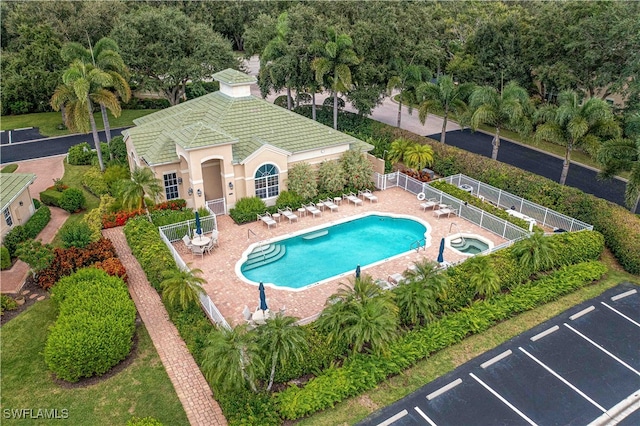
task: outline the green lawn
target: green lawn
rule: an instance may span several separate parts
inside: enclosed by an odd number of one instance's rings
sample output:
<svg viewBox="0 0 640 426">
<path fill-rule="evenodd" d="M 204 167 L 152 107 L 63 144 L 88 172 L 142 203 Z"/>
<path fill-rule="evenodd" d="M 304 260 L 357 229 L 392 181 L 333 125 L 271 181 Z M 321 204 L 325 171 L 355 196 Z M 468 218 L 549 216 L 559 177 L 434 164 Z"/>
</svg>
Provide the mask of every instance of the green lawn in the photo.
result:
<svg viewBox="0 0 640 426">
<path fill-rule="evenodd" d="M 10 116 L 3 116 L 0 124 L 1 130 L 9 130 L 28 127 L 38 127 L 41 134 L 46 137 L 59 136 L 70 134 L 70 130 L 59 130 L 58 126 L 62 124 L 61 112 L 49 112 L 47 113 L 38 113 Z M 122 110 L 122 114 L 117 119 L 108 113 L 111 128 L 115 128 L 129 126 L 133 125 L 133 120 L 157 111 L 152 109 L 142 109 L 138 110 Z M 104 128 L 101 113 L 97 111 L 94 115 L 98 129 L 101 130 Z"/>
<path fill-rule="evenodd" d="M 415 366 L 381 384 L 376 389 L 337 404 L 334 408 L 315 414 L 296 423 L 297 425 L 322 426 L 355 424 L 377 410 L 391 404 L 415 391 L 424 385 L 449 372 L 473 358 L 501 344 L 515 336 L 555 316 L 576 305 L 594 297 L 624 281 L 631 281 L 640 284 L 640 278 L 625 273 L 611 270 L 605 279 L 595 284 L 579 290 L 556 301 L 537 308 L 499 324 L 482 333 L 468 337 L 460 343 L 438 352 Z"/>
<path fill-rule="evenodd" d="M 37 303 L 2 327 L 1 355 L 2 359 L 1 391 L 1 405 L 3 409 L 68 409 L 68 424 L 93 426 L 98 425 L 125 425 L 132 416 L 152 416 L 166 425 L 189 425 L 186 415 L 147 332 L 143 324 L 137 329 L 138 345 L 133 362 L 123 370 L 111 377 L 90 386 L 79 388 L 65 388 L 54 383 L 47 369 L 42 355 L 49 327 L 53 324 L 56 314 L 52 300 L 48 299 Z M 11 420 L 3 417 L 2 425 L 34 424 L 34 420 Z"/>
</svg>

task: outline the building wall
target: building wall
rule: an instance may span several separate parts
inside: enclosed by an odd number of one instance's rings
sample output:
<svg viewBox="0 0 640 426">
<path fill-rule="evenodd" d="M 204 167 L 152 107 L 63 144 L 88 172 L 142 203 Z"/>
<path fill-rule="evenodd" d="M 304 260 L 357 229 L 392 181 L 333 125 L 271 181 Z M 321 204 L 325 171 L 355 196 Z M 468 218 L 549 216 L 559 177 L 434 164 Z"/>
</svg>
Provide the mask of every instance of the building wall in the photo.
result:
<svg viewBox="0 0 640 426">
<path fill-rule="evenodd" d="M 18 225 L 22 225 L 26 223 L 30 217 L 34 214 L 35 210 L 28 186 L 8 207 L 13 223 L 11 227 L 6 224 L 4 216 L 4 212 L 0 212 L 3 215 L 0 218 L 0 237 L 4 237 L 12 228 Z"/>
</svg>

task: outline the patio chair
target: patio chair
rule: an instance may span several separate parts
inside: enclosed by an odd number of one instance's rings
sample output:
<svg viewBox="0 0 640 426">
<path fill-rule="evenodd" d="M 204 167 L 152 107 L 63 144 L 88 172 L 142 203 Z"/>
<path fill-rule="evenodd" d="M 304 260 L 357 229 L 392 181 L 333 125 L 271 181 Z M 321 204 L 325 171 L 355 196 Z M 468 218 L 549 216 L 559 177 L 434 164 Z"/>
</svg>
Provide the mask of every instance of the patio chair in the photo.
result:
<svg viewBox="0 0 640 426">
<path fill-rule="evenodd" d="M 260 220 L 264 222 L 268 227 L 270 229 L 272 225 L 277 227 L 277 222 L 274 220 L 269 212 L 264 212 L 266 213 L 262 215 L 258 214 L 257 216 L 258 220 Z"/>
<path fill-rule="evenodd" d="M 321 215 L 322 213 L 315 205 L 314 203 L 310 203 L 309 205 L 303 205 L 304 208 L 310 213 L 315 217 L 317 215 Z"/>
<path fill-rule="evenodd" d="M 248 324 L 252 324 L 252 313 L 246 304 L 245 306 L 242 313 L 244 318 L 247 323 Z"/>
<path fill-rule="evenodd" d="M 359 191 L 359 195 L 362 195 L 364 199 L 366 199 L 370 201 L 371 203 L 375 202 L 379 201 L 378 200 L 377 196 L 373 195 L 370 190 L 365 190 L 363 191 Z"/>
<path fill-rule="evenodd" d="M 384 290 L 389 290 L 395 287 L 396 286 L 388 281 L 380 279 L 376 279 L 378 280 L 375 280 L 375 284 L 379 287 Z"/>
<path fill-rule="evenodd" d="M 298 215 L 294 214 L 290 207 L 288 207 L 284 209 L 278 209 L 278 212 L 288 219 L 290 223 L 294 221 L 298 222 Z"/>
<path fill-rule="evenodd" d="M 426 211 L 426 209 L 433 208 L 438 204 L 437 200 L 435 198 L 431 198 L 420 204 L 420 207 L 424 210 L 422 211 Z"/>
<path fill-rule="evenodd" d="M 187 248 L 188 249 L 190 250 L 192 246 L 191 240 L 188 235 L 185 235 L 182 239 L 183 242 Z"/>
<path fill-rule="evenodd" d="M 393 284 L 399 284 L 405 280 L 406 279 L 402 274 L 398 273 L 395 273 L 388 276 L 387 281 L 388 281 Z"/>
<path fill-rule="evenodd" d="M 208 254 L 210 254 L 213 250 L 215 246 L 215 242 L 213 238 L 211 238 L 209 242 L 205 247 L 204 245 L 204 251 Z"/>
<path fill-rule="evenodd" d="M 328 208 L 333 212 L 338 210 L 338 205 L 335 204 L 331 198 L 327 198 L 327 199 L 322 201 L 327 208 Z"/>
<path fill-rule="evenodd" d="M 350 202 L 357 206 L 363 204 L 363 201 L 359 198 L 353 193 L 348 193 L 350 194 L 343 194 L 343 199 L 347 199 Z"/>
<path fill-rule="evenodd" d="M 200 255 L 203 259 L 205 252 L 205 247 L 202 246 L 192 245 L 191 250 L 193 256 L 195 257 L 195 255 Z"/>
<path fill-rule="evenodd" d="M 219 247 L 218 239 L 219 233 L 220 232 L 214 229 L 211 234 L 210 237 L 215 247 Z"/>
</svg>

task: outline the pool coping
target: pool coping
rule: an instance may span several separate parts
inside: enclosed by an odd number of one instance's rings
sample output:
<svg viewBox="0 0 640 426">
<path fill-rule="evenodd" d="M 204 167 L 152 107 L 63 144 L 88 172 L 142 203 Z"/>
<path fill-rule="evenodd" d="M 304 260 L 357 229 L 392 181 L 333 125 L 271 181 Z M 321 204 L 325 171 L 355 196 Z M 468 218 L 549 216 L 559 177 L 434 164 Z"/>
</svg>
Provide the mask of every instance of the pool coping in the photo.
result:
<svg viewBox="0 0 640 426">
<path fill-rule="evenodd" d="M 493 249 L 495 245 L 492 241 L 478 234 L 464 233 L 459 232 L 454 234 L 444 237 L 445 241 L 445 247 L 450 249 L 461 255 L 469 257 L 482 254 Z M 465 238 L 472 238 L 477 239 L 488 245 L 488 248 L 485 250 L 475 254 L 471 253 L 466 253 L 458 250 L 451 245 L 451 240 L 455 239 L 460 237 Z"/>
<path fill-rule="evenodd" d="M 248 279 L 243 274 L 241 270 L 242 265 L 248 260 L 248 256 L 257 247 L 273 243 L 306 234 L 310 234 L 342 223 L 354 221 L 366 217 L 374 215 L 384 216 L 393 218 L 406 219 L 422 224 L 426 229 L 424 236 L 425 242 L 424 249 L 431 246 L 432 242 L 432 234 L 433 226 L 427 221 L 415 216 L 398 213 L 383 212 L 374 210 L 361 213 L 351 216 L 327 222 L 308 228 L 266 239 L 250 244 L 248 248 L 243 252 L 240 258 L 236 263 L 234 269 L 237 278 L 247 284 L 258 287 L 260 283 Z M 267 282 L 262 282 L 265 287 L 281 290 L 297 292 L 307 290 L 311 288 L 355 273 L 355 268 L 352 270 L 348 270 L 340 274 L 297 288 L 286 287 Z M 392 260 L 396 259 L 410 253 L 413 249 L 370 263 L 365 266 L 360 265 L 362 271 Z"/>
</svg>

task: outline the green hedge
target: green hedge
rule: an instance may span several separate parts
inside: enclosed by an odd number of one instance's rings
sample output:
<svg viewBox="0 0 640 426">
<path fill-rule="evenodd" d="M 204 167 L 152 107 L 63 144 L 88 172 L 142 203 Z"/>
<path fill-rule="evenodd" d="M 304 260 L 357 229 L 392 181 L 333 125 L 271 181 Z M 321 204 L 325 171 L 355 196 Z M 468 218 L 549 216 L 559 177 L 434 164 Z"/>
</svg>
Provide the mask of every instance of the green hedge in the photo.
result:
<svg viewBox="0 0 640 426">
<path fill-rule="evenodd" d="M 74 383 L 84 377 L 104 374 L 126 357 L 132 349 L 136 311 L 135 306 L 129 295 L 126 284 L 120 278 L 108 276 L 106 272 L 93 268 L 83 269 L 68 277 L 62 278 L 52 290 L 52 299 L 60 311 L 47 339 L 44 351 L 45 361 L 49 369 L 55 373 L 58 378 Z"/>
<path fill-rule="evenodd" d="M 58 207 L 60 206 L 60 200 L 62 197 L 62 192 L 58 191 L 54 189 L 48 189 L 39 193 L 39 197 L 41 202 L 46 205 Z"/>
<path fill-rule="evenodd" d="M 248 197 L 242 198 L 236 203 L 235 207 L 230 210 L 230 216 L 236 223 L 241 224 L 251 222 L 257 220 L 257 214 L 263 214 L 268 210 L 266 205 L 262 199 L 255 197 Z"/>
<path fill-rule="evenodd" d="M 462 173 L 468 176 L 590 224 L 605 236 L 605 243 L 625 270 L 633 274 L 640 274 L 640 216 L 633 214 L 622 207 L 571 187 L 561 185 L 551 180 L 499 162 L 404 131 L 387 126 L 383 133 L 389 138 L 402 137 L 431 145 L 434 150 L 435 159 L 432 168 L 436 173 L 445 176 L 453 174 Z"/>
<path fill-rule="evenodd" d="M 86 205 L 86 199 L 83 192 L 79 189 L 75 188 L 68 188 L 63 191 L 61 196 L 59 200 L 59 207 L 60 207 L 70 213 L 78 212 L 80 210 L 84 209 Z"/>
<path fill-rule="evenodd" d="M 50 220 L 52 214 L 48 206 L 41 206 L 24 225 L 18 225 L 11 229 L 5 236 L 2 242 L 9 252 L 10 257 L 14 258 L 17 245 L 29 239 L 34 239 L 46 226 Z"/>
<path fill-rule="evenodd" d="M 92 167 L 84 173 L 82 180 L 82 184 L 89 192 L 97 197 L 104 195 L 109 193 L 109 188 L 104 178 L 104 174 L 100 171 L 99 167 Z"/>
<path fill-rule="evenodd" d="M 11 258 L 9 251 L 5 246 L 0 246 L 0 270 L 10 269 L 11 265 L 12 265 Z"/>
<path fill-rule="evenodd" d="M 12 173 L 16 171 L 18 167 L 18 164 L 9 164 L 1 168 L 0 171 L 0 173 Z"/>
<path fill-rule="evenodd" d="M 275 396 L 281 416 L 286 419 L 296 419 L 330 407 L 347 398 L 371 389 L 391 375 L 398 374 L 430 354 L 459 342 L 468 335 L 484 331 L 494 324 L 515 315 L 556 299 L 598 279 L 607 271 L 606 266 L 598 262 L 589 262 L 565 267 L 532 283 L 515 288 L 511 293 L 499 295 L 487 300 L 479 301 L 459 312 L 447 315 L 422 328 L 408 332 L 391 345 L 390 354 L 386 357 L 364 354 L 359 354 L 346 360 L 342 367 L 332 367 L 308 382 L 303 389 L 293 384 Z"/>
<path fill-rule="evenodd" d="M 72 165 L 91 165 L 92 163 L 93 157 L 97 155 L 91 148 L 87 141 L 73 146 L 69 148 L 67 158 L 67 162 Z"/>
</svg>

